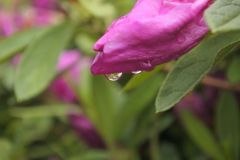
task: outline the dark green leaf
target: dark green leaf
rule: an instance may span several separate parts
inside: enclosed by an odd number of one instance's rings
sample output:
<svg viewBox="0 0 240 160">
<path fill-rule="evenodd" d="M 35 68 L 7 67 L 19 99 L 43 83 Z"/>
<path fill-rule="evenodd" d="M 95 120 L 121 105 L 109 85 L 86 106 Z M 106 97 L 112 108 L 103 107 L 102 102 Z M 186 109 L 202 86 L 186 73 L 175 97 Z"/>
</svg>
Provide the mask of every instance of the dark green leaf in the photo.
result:
<svg viewBox="0 0 240 160">
<path fill-rule="evenodd" d="M 181 57 L 174 67 L 167 76 L 160 90 L 156 100 L 156 108 L 158 112 L 164 111 L 170 108 L 176 104 L 186 95 L 203 79 L 213 66 L 216 57 L 221 50 L 230 45 L 240 40 L 240 31 L 232 31 L 234 32 L 223 33 L 211 36 L 207 38 L 196 47 L 189 52 L 185 55 Z"/>
<path fill-rule="evenodd" d="M 240 1 L 238 0 L 218 0 L 208 8 L 205 13 L 205 18 L 207 23 L 213 32 L 217 32 L 228 31 L 233 30 L 240 29 Z"/>
<path fill-rule="evenodd" d="M 217 55 L 214 62 L 214 66 L 223 59 L 229 54 L 235 51 L 238 47 L 240 43 L 239 42 L 235 42 L 237 43 L 234 43 L 230 45 L 229 45 L 221 50 Z"/>
<path fill-rule="evenodd" d="M 15 135 L 14 140 L 10 154 L 11 159 L 16 159 L 23 154 L 26 147 L 28 145 L 36 140 L 39 140 L 45 137 L 49 131 L 52 125 L 52 120 L 47 118 L 30 118 L 28 119 L 24 119 L 18 127 L 18 128 Z"/>
<path fill-rule="evenodd" d="M 1 63 L 7 60 L 16 54 L 21 52 L 28 44 L 33 38 L 36 34 L 40 32 L 42 30 L 39 28 L 32 28 L 34 29 L 29 29 L 22 32 L 16 34 L 0 42 L 0 63 Z"/>
<path fill-rule="evenodd" d="M 180 156 L 178 151 L 177 150 L 177 149 L 172 143 L 168 142 L 163 142 L 165 143 L 161 143 L 160 148 L 160 155 L 162 160 L 180 160 Z"/>
<path fill-rule="evenodd" d="M 240 155 L 240 122 L 239 107 L 237 101 L 232 93 L 225 91 L 224 90 L 221 94 L 217 107 L 216 122 L 217 132 L 222 143 L 229 144 L 229 145 L 231 149 L 234 153 L 235 160 L 238 160 Z"/>
<path fill-rule="evenodd" d="M 73 34 L 76 25 L 70 22 L 65 22 L 61 24 L 50 28 L 43 33 L 34 41 L 30 45 L 26 50 L 18 67 L 16 72 L 15 87 L 15 92 L 18 100 L 21 101 L 27 100 L 35 96 L 44 90 L 49 84 L 55 76 L 56 68 L 58 62 L 58 58 L 61 52 L 67 44 L 71 38 Z"/>
<path fill-rule="evenodd" d="M 70 160 L 105 160 L 109 159 L 109 154 L 107 152 L 103 151 L 99 151 L 95 150 L 97 151 L 91 150 L 93 151 L 89 151 L 85 153 L 82 153 L 82 154 L 78 156 L 74 156 L 73 158 L 70 158 Z"/>
<path fill-rule="evenodd" d="M 184 125 L 189 135 L 196 144 L 196 145 L 210 156 L 216 160 L 225 160 L 213 136 L 205 125 L 199 120 L 189 112 L 184 110 L 182 111 L 181 112 L 181 117 L 183 120 Z"/>
</svg>

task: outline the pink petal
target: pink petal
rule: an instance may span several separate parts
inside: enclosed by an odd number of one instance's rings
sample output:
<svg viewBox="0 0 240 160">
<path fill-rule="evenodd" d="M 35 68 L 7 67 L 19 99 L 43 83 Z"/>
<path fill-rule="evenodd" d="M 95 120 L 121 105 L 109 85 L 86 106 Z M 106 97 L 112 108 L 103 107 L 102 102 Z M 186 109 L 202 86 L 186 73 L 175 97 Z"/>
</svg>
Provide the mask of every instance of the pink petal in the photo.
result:
<svg viewBox="0 0 240 160">
<path fill-rule="evenodd" d="M 94 50 L 99 52 L 94 61 L 91 69 L 93 74 L 105 74 L 123 72 L 128 72 L 142 70 L 150 71 L 157 65 L 173 60 L 177 60 L 179 57 L 187 52 L 197 45 L 202 39 L 205 34 L 210 30 L 203 21 L 203 12 L 209 5 L 209 0 L 198 0 L 194 1 L 188 0 L 187 2 L 177 1 L 142 0 L 139 0 L 131 12 L 113 23 L 103 37 L 99 39 L 94 46 Z"/>
</svg>

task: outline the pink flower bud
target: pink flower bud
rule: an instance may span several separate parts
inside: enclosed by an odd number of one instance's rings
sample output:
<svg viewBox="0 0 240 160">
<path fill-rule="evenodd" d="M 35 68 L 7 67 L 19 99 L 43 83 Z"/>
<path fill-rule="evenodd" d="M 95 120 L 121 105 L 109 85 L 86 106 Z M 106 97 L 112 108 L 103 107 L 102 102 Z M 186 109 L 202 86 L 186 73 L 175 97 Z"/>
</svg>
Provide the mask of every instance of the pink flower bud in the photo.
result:
<svg viewBox="0 0 240 160">
<path fill-rule="evenodd" d="M 205 102 L 201 95 L 195 92 L 192 92 L 189 94 L 180 102 L 173 108 L 178 118 L 180 113 L 179 113 L 181 109 L 184 109 L 189 111 L 200 119 L 207 124 L 211 124 L 212 120 L 211 114 L 210 113 L 210 109 Z"/>
<path fill-rule="evenodd" d="M 91 122 L 87 118 L 82 115 L 75 113 L 69 113 L 68 116 L 69 121 L 77 135 L 90 146 L 94 148 L 104 148 L 105 145 L 104 144 L 98 133 L 96 132 L 95 128 Z"/>
<path fill-rule="evenodd" d="M 77 50 L 67 50 L 61 54 L 57 68 L 58 73 L 65 71 L 63 70 L 68 70 L 66 77 L 63 76 L 59 77 L 54 81 L 52 83 L 49 87 L 49 90 L 54 94 L 56 98 L 69 103 L 73 103 L 77 102 L 77 97 L 73 89 L 77 84 L 81 82 L 80 75 L 82 69 L 86 67 L 89 67 L 92 61 L 92 59 L 88 57 L 84 57 L 80 55 L 82 54 Z"/>
<path fill-rule="evenodd" d="M 107 31 L 104 36 L 99 39 L 94 46 L 94 50 L 99 52 L 98 53 L 93 62 L 91 70 L 93 74 L 106 74 L 124 72 L 141 71 L 139 70 L 151 71 L 157 65 L 173 60 L 177 60 L 182 55 L 189 51 L 198 44 L 209 30 L 204 21 L 203 16 L 203 12 L 210 5 L 210 0 L 138 0 L 131 12 L 117 20 L 114 21 Z"/>
<path fill-rule="evenodd" d="M 68 50 L 61 54 L 57 68 L 57 69 L 58 72 L 62 72 L 67 69 L 71 69 L 69 71 L 69 75 L 70 77 L 73 82 L 78 81 L 79 71 L 78 63 L 80 60 L 80 55 L 79 51 L 75 50 Z M 50 91 L 59 99 L 66 102 L 70 102 L 72 103 L 77 102 L 77 99 L 75 94 L 72 88 L 71 87 L 64 78 L 65 77 L 60 77 L 53 81 L 52 83 L 49 87 Z"/>
</svg>

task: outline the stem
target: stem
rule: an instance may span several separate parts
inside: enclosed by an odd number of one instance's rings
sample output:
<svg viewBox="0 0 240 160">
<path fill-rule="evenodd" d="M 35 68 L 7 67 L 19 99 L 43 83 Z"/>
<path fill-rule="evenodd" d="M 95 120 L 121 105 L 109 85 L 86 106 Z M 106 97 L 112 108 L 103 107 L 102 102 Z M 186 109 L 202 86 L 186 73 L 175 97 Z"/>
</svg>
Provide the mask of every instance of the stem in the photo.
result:
<svg viewBox="0 0 240 160">
<path fill-rule="evenodd" d="M 220 79 L 210 76 L 207 75 L 201 82 L 201 84 L 208 85 L 216 88 L 225 89 L 229 90 L 234 91 L 240 92 L 240 86 L 238 85 L 236 85 L 232 84 L 225 80 Z M 172 66 L 170 65 L 165 65 L 165 66 L 162 70 L 166 72 L 169 72 L 172 68 Z"/>
<path fill-rule="evenodd" d="M 151 137 L 150 142 L 150 155 L 152 160 L 161 160 L 160 155 L 159 151 L 160 152 L 158 141 L 158 138 L 156 134 L 155 136 Z"/>
</svg>

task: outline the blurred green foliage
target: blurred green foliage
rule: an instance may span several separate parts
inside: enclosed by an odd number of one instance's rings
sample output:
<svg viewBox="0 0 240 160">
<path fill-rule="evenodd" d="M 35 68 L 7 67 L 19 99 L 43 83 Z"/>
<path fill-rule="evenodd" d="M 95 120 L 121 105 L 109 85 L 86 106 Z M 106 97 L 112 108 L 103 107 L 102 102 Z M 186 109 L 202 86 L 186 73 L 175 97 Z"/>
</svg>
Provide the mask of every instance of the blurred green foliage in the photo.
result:
<svg viewBox="0 0 240 160">
<path fill-rule="evenodd" d="M 4 12 L 0 12 L 0 16 L 8 12 L 12 15 L 18 15 L 24 13 L 25 19 L 23 27 L 18 28 L 10 35 L 4 35 L 3 31 L 4 27 L 0 27 L 1 32 L 0 45 L 0 160 L 208 160 L 212 158 L 216 160 L 238 160 L 240 155 L 239 93 L 240 89 L 239 58 L 240 49 L 239 16 L 233 16 L 239 14 L 238 5 L 226 20 L 222 15 L 227 11 L 223 6 L 228 4 L 227 0 L 220 0 L 207 10 L 205 17 L 212 32 L 199 45 L 184 56 L 176 64 L 171 62 L 157 67 L 151 72 L 143 72 L 137 76 L 127 73 L 117 82 L 110 82 L 101 75 L 92 75 L 90 71 L 90 64 L 86 64 L 85 58 L 92 59 L 96 53 L 92 49 L 95 42 L 103 35 L 107 28 L 114 20 L 128 13 L 135 4 L 137 0 L 59 0 L 54 3 L 54 7 L 44 11 L 46 17 L 51 19 L 51 23 L 37 25 L 34 9 L 30 0 L 7 0 L 0 3 L 0 7 Z M 76 65 L 75 63 L 60 71 L 56 70 L 62 53 L 74 49 L 78 51 L 80 56 L 76 78 L 71 78 L 71 70 Z M 61 78 L 65 80 L 68 86 L 73 92 L 76 99 L 70 102 L 57 97 L 50 87 Z M 216 78 L 213 83 L 206 83 L 195 87 L 209 72 L 212 77 Z M 201 102 L 187 96 L 188 92 L 201 94 Z M 104 145 L 98 148 L 86 140 L 94 138 L 94 143 L 98 143 L 97 135 Z M 86 120 L 71 120 L 71 113 L 86 117 Z M 170 108 L 177 104 L 173 109 L 161 113 L 155 114 L 155 100 L 159 90 L 156 102 L 157 111 L 162 111 Z M 192 102 L 190 106 L 186 103 L 177 103 L 186 96 L 185 100 Z M 15 60 L 19 53 L 23 53 L 20 60 Z M 169 66 L 173 68 L 170 72 L 166 71 Z M 215 21 L 216 14 L 221 17 Z M 209 121 L 203 121 L 209 115 Z M 234 8 L 234 3 L 227 7 Z M 60 90 L 63 95 L 66 90 Z M 200 103 L 204 104 L 198 109 Z M 220 8 L 216 13 L 215 8 Z M 231 32 L 222 32 L 232 30 Z"/>
</svg>

